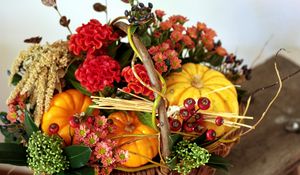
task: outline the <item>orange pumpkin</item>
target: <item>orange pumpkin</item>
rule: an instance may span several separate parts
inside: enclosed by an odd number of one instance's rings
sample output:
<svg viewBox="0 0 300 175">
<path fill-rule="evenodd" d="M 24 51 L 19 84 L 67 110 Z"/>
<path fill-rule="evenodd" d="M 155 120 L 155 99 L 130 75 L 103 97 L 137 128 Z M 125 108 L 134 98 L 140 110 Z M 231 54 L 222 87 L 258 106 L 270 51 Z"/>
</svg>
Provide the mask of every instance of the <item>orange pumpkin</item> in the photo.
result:
<svg viewBox="0 0 300 175">
<path fill-rule="evenodd" d="M 50 125 L 54 123 L 58 124 L 59 128 L 58 135 L 62 137 L 66 143 L 67 144 L 71 144 L 71 138 L 74 134 L 74 129 L 70 127 L 69 122 L 72 116 L 76 115 L 74 114 L 79 114 L 85 111 L 90 104 L 92 103 L 91 99 L 87 96 L 83 95 L 80 91 L 74 89 L 70 89 L 68 90 L 63 92 L 55 95 L 51 101 L 49 110 L 43 115 L 41 129 L 42 127 L 43 132 L 50 134 L 48 130 Z"/>
<path fill-rule="evenodd" d="M 118 145 L 122 145 L 120 149 L 128 150 L 129 152 L 129 157 L 127 161 L 123 165 L 127 167 L 138 167 L 147 163 L 149 161 L 142 157 L 144 156 L 150 159 L 151 159 L 157 155 L 158 151 L 158 142 L 157 138 L 151 138 L 131 137 L 125 137 L 123 138 L 116 139 Z M 142 124 L 139 120 L 137 116 L 134 112 L 127 112 L 122 111 L 116 112 L 111 114 L 108 118 L 113 120 L 114 125 L 116 125 L 116 131 L 115 129 L 111 137 L 127 134 L 125 135 L 132 134 L 156 134 L 157 132 L 153 129 L 147 126 Z M 136 154 L 130 153 L 131 152 L 138 153 Z M 142 154 L 143 156 L 138 156 Z"/>
<path fill-rule="evenodd" d="M 237 98 L 237 93 L 235 88 L 231 82 L 221 73 L 215 70 L 209 68 L 200 64 L 188 63 L 182 66 L 182 72 L 175 72 L 166 78 L 167 88 L 166 96 L 168 100 L 170 105 L 183 106 L 183 102 L 185 99 L 190 97 L 196 100 L 202 97 L 206 97 L 210 99 L 211 103 L 210 108 L 206 111 L 211 112 L 227 112 L 231 113 L 238 114 L 239 110 L 239 106 Z M 214 129 L 218 136 L 222 135 L 231 128 L 226 127 L 223 125 L 218 127 L 214 123 L 210 123 L 206 122 L 205 125 L 208 129 Z M 236 121 L 233 118 L 232 121 Z"/>
</svg>

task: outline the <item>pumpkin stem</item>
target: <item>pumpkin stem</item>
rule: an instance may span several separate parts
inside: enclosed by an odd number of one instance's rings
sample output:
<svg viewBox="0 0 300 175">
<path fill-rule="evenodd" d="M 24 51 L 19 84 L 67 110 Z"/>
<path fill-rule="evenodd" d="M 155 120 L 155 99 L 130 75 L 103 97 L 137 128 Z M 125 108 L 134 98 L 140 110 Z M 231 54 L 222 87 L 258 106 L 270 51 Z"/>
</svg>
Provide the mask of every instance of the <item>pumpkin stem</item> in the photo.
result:
<svg viewBox="0 0 300 175">
<path fill-rule="evenodd" d="M 194 75 L 192 79 L 191 85 L 196 88 L 199 89 L 203 87 L 203 85 L 201 81 L 201 75 L 197 75 L 199 74 L 195 75 Z"/>
</svg>

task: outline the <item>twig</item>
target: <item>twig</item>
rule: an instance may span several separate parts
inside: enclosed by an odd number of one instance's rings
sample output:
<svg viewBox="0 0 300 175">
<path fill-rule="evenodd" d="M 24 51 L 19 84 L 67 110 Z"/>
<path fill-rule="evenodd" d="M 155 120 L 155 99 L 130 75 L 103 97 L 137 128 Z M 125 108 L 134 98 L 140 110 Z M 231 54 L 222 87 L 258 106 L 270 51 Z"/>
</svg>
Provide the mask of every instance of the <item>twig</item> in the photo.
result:
<svg viewBox="0 0 300 175">
<path fill-rule="evenodd" d="M 61 19 L 63 17 L 58 9 L 57 5 L 55 5 L 54 8 L 56 10 L 60 17 Z M 70 34 L 72 34 L 71 30 L 69 26 L 69 25 L 68 23 L 65 27 L 67 28 Z"/>
<path fill-rule="evenodd" d="M 255 94 L 259 92 L 275 86 L 280 83 L 278 82 L 280 81 L 278 81 L 274 83 L 266 86 L 264 87 L 259 88 L 250 93 L 250 96 L 254 96 Z M 294 76 L 300 72 L 300 67 L 299 69 L 292 73 L 288 75 L 281 79 L 279 80 L 282 82 L 283 82 L 289 79 Z M 285 51 L 285 49 L 281 48 L 276 54 L 276 58 L 274 59 L 276 59 L 281 51 Z"/>
<path fill-rule="evenodd" d="M 258 60 L 259 60 L 263 53 L 266 47 L 269 43 L 271 39 L 272 39 L 274 35 L 272 34 L 269 38 L 265 43 L 263 47 L 260 51 L 257 57 L 255 58 L 250 67 L 252 68 Z"/>
</svg>

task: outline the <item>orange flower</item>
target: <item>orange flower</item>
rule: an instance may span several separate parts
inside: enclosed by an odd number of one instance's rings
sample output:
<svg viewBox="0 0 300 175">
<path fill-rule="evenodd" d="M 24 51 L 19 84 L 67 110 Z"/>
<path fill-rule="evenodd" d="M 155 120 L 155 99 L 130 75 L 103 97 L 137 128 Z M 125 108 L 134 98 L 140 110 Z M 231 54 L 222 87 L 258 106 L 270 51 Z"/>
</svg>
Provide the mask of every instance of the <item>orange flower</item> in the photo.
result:
<svg viewBox="0 0 300 175">
<path fill-rule="evenodd" d="M 221 56 L 223 57 L 227 55 L 227 52 L 225 48 L 224 50 L 224 48 L 220 46 L 216 48 L 216 53 Z"/>
<path fill-rule="evenodd" d="M 184 35 L 182 39 L 182 40 L 186 46 L 190 48 L 194 48 L 195 45 L 191 38 L 187 35 Z"/>
<path fill-rule="evenodd" d="M 198 22 L 197 25 L 197 30 L 201 31 L 207 28 L 206 24 L 204 23 L 202 23 Z"/>
<path fill-rule="evenodd" d="M 174 24 L 178 22 L 178 23 L 183 24 L 189 20 L 185 17 L 180 15 L 174 15 L 170 17 L 169 16 L 169 20 Z"/>
<path fill-rule="evenodd" d="M 196 39 L 198 35 L 197 28 L 194 26 L 187 28 L 187 33 L 191 38 Z"/>
<path fill-rule="evenodd" d="M 166 15 L 164 11 L 160 10 L 155 10 L 155 15 L 156 13 L 157 18 L 162 19 L 162 17 Z"/>
<path fill-rule="evenodd" d="M 160 25 L 161 30 L 166 31 L 164 30 L 169 30 L 172 26 L 172 25 L 171 21 L 163 21 L 165 22 L 161 22 Z"/>
<path fill-rule="evenodd" d="M 176 42 L 180 41 L 183 37 L 182 33 L 178 31 L 174 31 L 170 34 L 172 35 L 170 36 L 173 41 Z"/>
</svg>

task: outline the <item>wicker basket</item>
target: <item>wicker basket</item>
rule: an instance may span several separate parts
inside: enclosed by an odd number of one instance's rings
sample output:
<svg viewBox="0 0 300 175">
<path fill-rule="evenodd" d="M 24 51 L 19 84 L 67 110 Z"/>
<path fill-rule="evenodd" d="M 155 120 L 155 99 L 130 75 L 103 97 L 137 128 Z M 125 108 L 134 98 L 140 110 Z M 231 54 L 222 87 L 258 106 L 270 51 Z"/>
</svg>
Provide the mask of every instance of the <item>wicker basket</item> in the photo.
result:
<svg viewBox="0 0 300 175">
<path fill-rule="evenodd" d="M 137 35 L 133 34 L 132 39 L 138 51 L 142 58 L 142 61 L 146 69 L 151 82 L 153 88 L 159 91 L 161 90 L 160 82 L 155 70 L 152 60 L 147 50 Z M 168 122 L 167 117 L 165 105 L 167 103 L 164 101 L 162 99 L 158 107 L 158 111 L 161 131 L 160 133 L 161 143 L 162 156 L 165 157 L 170 154 L 168 139 L 170 132 L 169 126 L 164 124 Z M 125 172 L 116 170 L 111 173 L 114 175 L 162 175 L 160 174 L 167 175 L 178 175 L 178 173 L 167 170 L 169 169 L 158 168 L 152 168 L 135 172 Z M 224 143 L 218 142 L 217 146 L 210 150 L 210 152 L 220 156 L 224 157 L 228 155 L 232 147 L 237 143 L 238 139 L 234 139 L 234 141 L 228 143 Z M 215 173 L 215 169 L 207 166 L 202 166 L 201 168 L 195 169 L 190 172 L 190 175 L 212 175 Z M 126 35 L 129 26 L 123 22 L 116 22 L 112 25 L 116 28 L 122 30 Z M 241 128 L 237 130 L 234 130 L 228 135 L 224 138 L 230 140 L 237 137 L 241 132 Z"/>
</svg>

